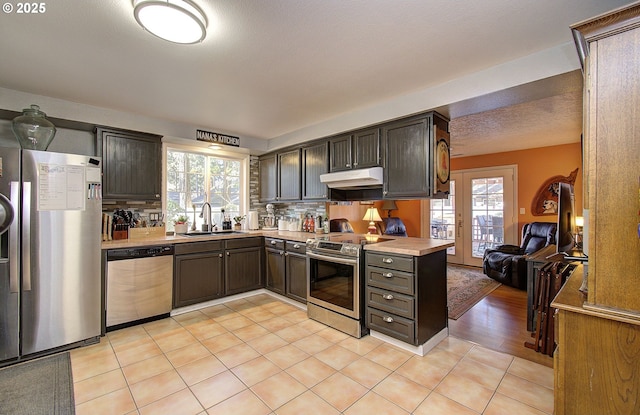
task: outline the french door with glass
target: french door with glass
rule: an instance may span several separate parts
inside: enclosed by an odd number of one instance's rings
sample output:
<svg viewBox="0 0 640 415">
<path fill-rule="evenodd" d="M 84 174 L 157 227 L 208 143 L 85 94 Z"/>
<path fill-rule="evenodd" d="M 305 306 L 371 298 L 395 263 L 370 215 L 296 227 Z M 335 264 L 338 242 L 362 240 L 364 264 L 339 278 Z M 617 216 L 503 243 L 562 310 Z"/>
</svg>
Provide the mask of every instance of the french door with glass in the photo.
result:
<svg viewBox="0 0 640 415">
<path fill-rule="evenodd" d="M 432 199 L 430 203 L 429 228 L 431 238 L 455 241 L 455 246 L 447 250 L 448 262 L 473 266 L 482 266 L 482 260 L 485 249 L 504 244 L 517 244 L 517 221 L 515 215 L 517 200 L 514 187 L 517 171 L 516 165 L 496 168 L 467 170 L 452 172 L 450 194 L 448 199 Z"/>
</svg>

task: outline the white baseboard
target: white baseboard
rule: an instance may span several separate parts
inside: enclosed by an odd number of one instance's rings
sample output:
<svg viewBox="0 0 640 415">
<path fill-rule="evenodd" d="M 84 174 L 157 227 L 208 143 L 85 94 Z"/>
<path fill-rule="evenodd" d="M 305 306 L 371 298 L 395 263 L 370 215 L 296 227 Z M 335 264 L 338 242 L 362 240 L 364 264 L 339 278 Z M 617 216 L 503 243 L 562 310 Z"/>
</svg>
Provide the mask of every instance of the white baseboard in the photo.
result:
<svg viewBox="0 0 640 415">
<path fill-rule="evenodd" d="M 384 334 L 371 330 L 369 334 L 373 337 L 420 356 L 424 356 L 425 355 L 443 340 L 448 337 L 448 327 L 447 326 L 422 345 L 414 346 Z"/>
<path fill-rule="evenodd" d="M 236 300 L 245 298 L 261 294 L 267 294 L 279 300 L 297 307 L 304 311 L 307 311 L 306 305 L 263 288 L 255 290 L 225 297 L 213 300 L 175 309 L 170 312 L 170 316 L 174 316 L 202 309 L 213 306 L 222 304 Z"/>
</svg>

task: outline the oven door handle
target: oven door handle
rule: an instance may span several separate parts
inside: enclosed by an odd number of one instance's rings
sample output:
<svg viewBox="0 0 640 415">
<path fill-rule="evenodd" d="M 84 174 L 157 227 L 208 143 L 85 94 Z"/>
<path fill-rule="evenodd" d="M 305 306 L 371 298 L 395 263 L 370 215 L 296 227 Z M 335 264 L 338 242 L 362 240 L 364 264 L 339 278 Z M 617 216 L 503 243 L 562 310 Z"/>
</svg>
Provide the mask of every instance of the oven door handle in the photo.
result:
<svg viewBox="0 0 640 415">
<path fill-rule="evenodd" d="M 307 252 L 307 257 L 311 259 L 315 259 L 344 264 L 349 265 L 354 265 L 358 263 L 358 259 L 347 258 L 349 259 L 330 256 L 324 255 L 320 255 L 309 252 Z"/>
</svg>

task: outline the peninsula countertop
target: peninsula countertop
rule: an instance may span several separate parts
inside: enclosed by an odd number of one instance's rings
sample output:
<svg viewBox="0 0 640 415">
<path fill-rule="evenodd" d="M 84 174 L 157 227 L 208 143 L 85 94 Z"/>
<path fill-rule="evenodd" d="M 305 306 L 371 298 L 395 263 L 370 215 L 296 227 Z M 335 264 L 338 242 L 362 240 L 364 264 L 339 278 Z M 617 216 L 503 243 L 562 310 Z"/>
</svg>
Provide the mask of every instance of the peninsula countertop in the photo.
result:
<svg viewBox="0 0 640 415">
<path fill-rule="evenodd" d="M 154 237 L 139 239 L 128 239 L 108 241 L 104 241 L 101 246 L 103 250 L 175 244 L 204 241 L 221 240 L 262 236 L 272 238 L 277 238 L 305 243 L 307 239 L 331 235 L 340 235 L 340 233 L 320 234 L 303 232 L 287 231 L 244 230 L 231 233 L 212 234 L 193 236 L 175 235 Z M 366 245 L 364 250 L 375 252 L 384 252 L 416 256 L 420 256 L 445 249 L 454 245 L 451 241 L 411 237 L 397 237 L 392 240 Z M 388 239 L 389 235 L 384 235 L 384 239 Z"/>
</svg>

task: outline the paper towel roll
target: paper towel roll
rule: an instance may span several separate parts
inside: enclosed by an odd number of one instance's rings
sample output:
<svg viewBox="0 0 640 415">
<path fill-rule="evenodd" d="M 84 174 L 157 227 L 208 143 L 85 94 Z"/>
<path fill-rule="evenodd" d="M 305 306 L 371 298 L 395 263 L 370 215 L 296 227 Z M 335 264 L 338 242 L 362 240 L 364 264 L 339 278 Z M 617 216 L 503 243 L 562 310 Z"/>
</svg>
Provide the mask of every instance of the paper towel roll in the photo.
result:
<svg viewBox="0 0 640 415">
<path fill-rule="evenodd" d="M 248 229 L 251 230 L 258 230 L 259 228 L 259 223 L 258 212 L 256 211 L 249 211 L 248 214 Z"/>
</svg>

